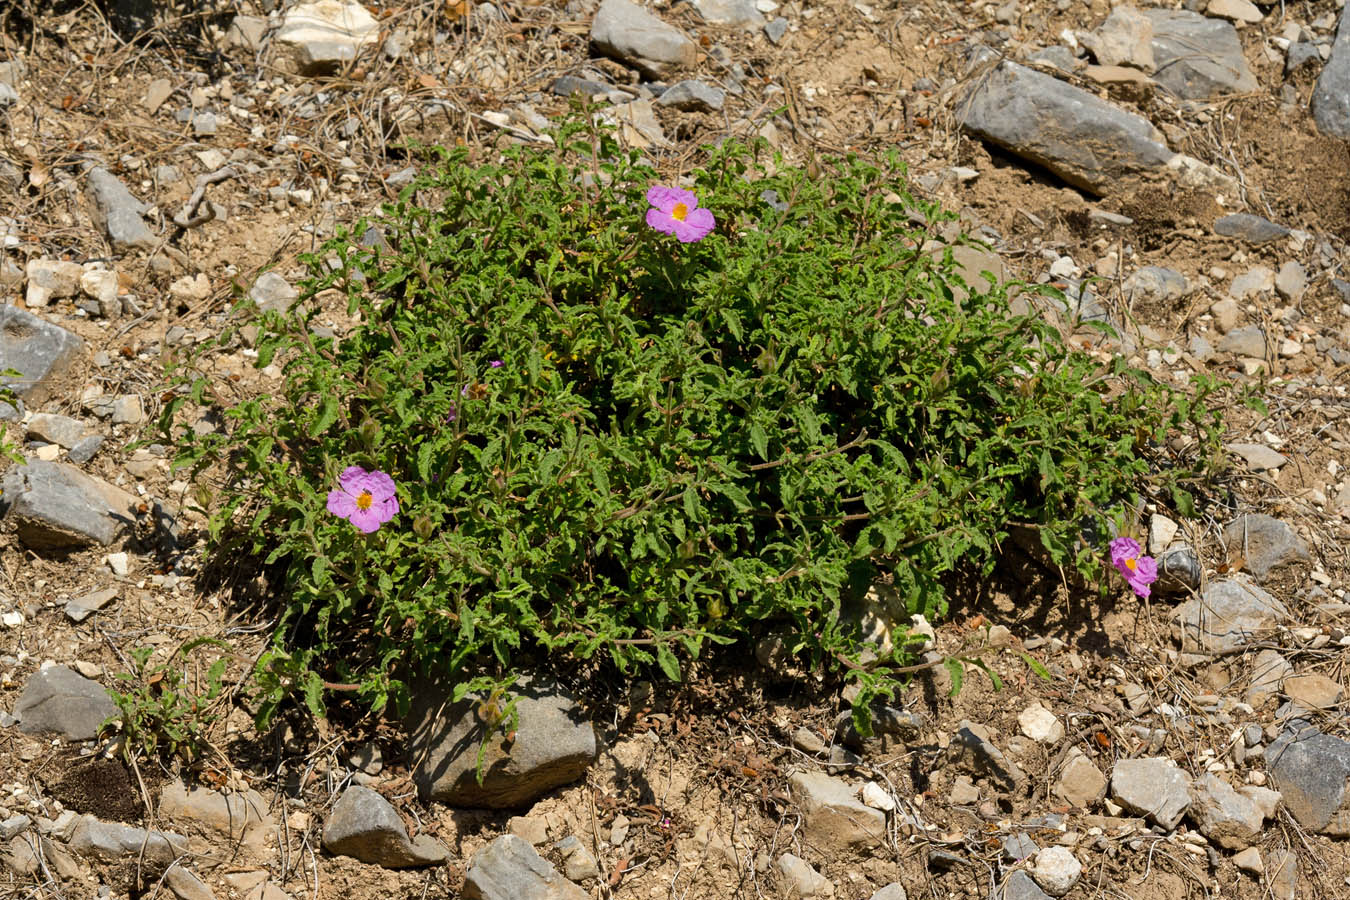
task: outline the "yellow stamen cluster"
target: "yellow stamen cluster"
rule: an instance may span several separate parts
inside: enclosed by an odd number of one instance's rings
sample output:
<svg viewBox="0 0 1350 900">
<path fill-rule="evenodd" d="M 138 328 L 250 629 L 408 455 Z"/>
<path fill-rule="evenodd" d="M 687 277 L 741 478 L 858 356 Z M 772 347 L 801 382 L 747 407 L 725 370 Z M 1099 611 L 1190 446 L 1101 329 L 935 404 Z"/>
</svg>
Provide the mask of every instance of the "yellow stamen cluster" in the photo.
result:
<svg viewBox="0 0 1350 900">
<path fill-rule="evenodd" d="M 675 205 L 671 212 L 671 217 L 679 221 L 685 221 L 689 212 L 689 209 L 687 205 L 681 202 Z"/>
<path fill-rule="evenodd" d="M 364 510 L 370 509 L 373 504 L 373 495 L 368 491 L 363 491 L 356 499 L 356 504 L 359 509 Z"/>
</svg>

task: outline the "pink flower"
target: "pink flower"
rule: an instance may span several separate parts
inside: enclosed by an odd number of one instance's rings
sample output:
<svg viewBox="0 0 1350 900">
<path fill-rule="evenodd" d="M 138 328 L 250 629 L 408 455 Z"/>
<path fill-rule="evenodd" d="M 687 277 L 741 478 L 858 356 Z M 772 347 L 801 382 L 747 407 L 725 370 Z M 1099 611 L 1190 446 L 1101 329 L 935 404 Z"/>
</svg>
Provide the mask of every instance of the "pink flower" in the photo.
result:
<svg viewBox="0 0 1350 900">
<path fill-rule="evenodd" d="M 715 219 L 710 211 L 698 207 L 697 197 L 691 192 L 683 189 L 660 186 L 652 186 L 645 195 L 652 208 L 646 212 L 647 225 L 658 231 L 675 235 L 681 243 L 697 242 L 708 235 L 715 226 Z"/>
<path fill-rule="evenodd" d="M 347 519 L 360 531 L 367 534 L 377 531 L 382 524 L 389 521 L 399 510 L 395 484 L 390 476 L 380 471 L 369 472 L 358 466 L 350 466 L 339 475 L 339 488 L 330 491 L 327 500 L 327 508 L 330 513 Z"/>
<path fill-rule="evenodd" d="M 1151 590 L 1149 586 L 1157 579 L 1157 564 L 1153 558 L 1142 554 L 1142 550 L 1137 541 L 1128 537 L 1119 537 L 1112 540 L 1109 545 L 1111 562 L 1138 596 L 1145 598 L 1149 597 Z"/>
</svg>

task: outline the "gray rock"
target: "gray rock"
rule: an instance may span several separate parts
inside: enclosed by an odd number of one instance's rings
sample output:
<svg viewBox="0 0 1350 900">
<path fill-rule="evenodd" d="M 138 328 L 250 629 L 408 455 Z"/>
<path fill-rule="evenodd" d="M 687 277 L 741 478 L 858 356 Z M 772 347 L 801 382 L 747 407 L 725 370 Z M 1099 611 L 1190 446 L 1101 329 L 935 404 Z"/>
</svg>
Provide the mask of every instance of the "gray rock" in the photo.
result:
<svg viewBox="0 0 1350 900">
<path fill-rule="evenodd" d="M 1226 651 L 1236 649 L 1258 639 L 1261 634 L 1289 617 L 1287 607 L 1243 575 L 1211 582 L 1201 595 L 1192 597 L 1179 607 L 1177 613 L 1183 631 L 1183 649 L 1199 648 L 1212 651 Z"/>
<path fill-rule="evenodd" d="M 1155 70 L 1154 54 L 1151 45 L 1154 31 L 1151 21 L 1139 10 L 1131 6 L 1122 5 L 1115 8 L 1110 15 L 1094 33 L 1083 35 L 1084 42 L 1102 66 L 1128 66 L 1148 72 Z"/>
<path fill-rule="evenodd" d="M 68 457 L 71 462 L 80 465 L 86 463 L 94 457 L 107 438 L 101 434 L 91 434 L 81 440 L 67 452 Z"/>
<path fill-rule="evenodd" d="M 1071 74 L 1077 68 L 1078 60 L 1070 49 L 1061 45 L 1056 45 L 1035 50 L 1028 58 L 1028 62 L 1041 64 Z"/>
<path fill-rule="evenodd" d="M 483 726 L 476 712 L 481 697 L 470 697 L 456 704 L 447 702 L 445 689 L 429 684 L 416 691 L 410 724 L 409 748 L 415 782 L 422 801 L 437 800 L 455 806 L 505 808 L 526 805 L 549 790 L 577 780 L 596 757 L 597 749 L 593 726 L 574 700 L 554 683 L 539 679 L 516 684 L 518 724 L 513 742 L 506 743 L 504 734 L 493 734 L 483 755 L 483 783 L 477 782 L 476 767 Z"/>
<path fill-rule="evenodd" d="M 858 799 L 856 790 L 846 782 L 832 776 L 817 772 L 797 772 L 789 780 L 793 799 L 802 809 L 804 834 L 814 846 L 838 850 L 879 846 L 885 840 L 886 830 L 885 815 L 880 811 L 867 806 Z"/>
<path fill-rule="evenodd" d="M 1037 854 L 1030 873 L 1038 885 L 1048 894 L 1053 897 L 1060 897 L 1068 893 L 1078 881 L 1082 873 L 1082 865 L 1067 847 L 1053 846 L 1042 850 Z"/>
<path fill-rule="evenodd" d="M 363 6 L 349 0 L 319 0 L 315 2 L 297 4 L 287 11 L 273 39 L 275 45 L 285 53 L 291 63 L 300 74 L 311 75 L 329 74 L 351 64 L 364 49 L 378 42 L 379 24 Z"/>
<path fill-rule="evenodd" d="M 84 816 L 76 825 L 69 844 L 71 848 L 82 855 L 95 857 L 105 861 L 142 858 L 151 862 L 167 864 L 187 851 L 187 839 L 173 832 L 151 831 L 118 823 L 103 822 L 91 816 Z"/>
<path fill-rule="evenodd" d="M 197 877 L 192 871 L 175 862 L 165 873 L 164 879 L 169 888 L 179 900 L 215 900 L 215 896 L 208 886 Z"/>
<path fill-rule="evenodd" d="M 602 52 L 634 66 L 653 79 L 664 79 L 680 67 L 693 67 L 697 57 L 697 46 L 680 31 L 659 18 L 627 0 L 603 0 L 594 17 L 590 37 L 595 46 Z"/>
<path fill-rule="evenodd" d="M 754 0 L 693 0 L 692 4 L 704 20 L 711 24 L 743 27 L 747 29 L 757 29 L 765 24 L 764 18 L 757 8 Z"/>
<path fill-rule="evenodd" d="M 780 16 L 767 23 L 764 27 L 764 32 L 769 41 L 775 45 L 780 44 L 789 27 L 789 23 L 787 19 Z"/>
<path fill-rule="evenodd" d="M 958 732 L 953 736 L 949 750 L 956 763 L 976 775 L 988 777 L 1000 790 L 1013 791 L 1025 781 L 1026 775 L 1015 763 L 1003 755 L 1001 751 L 990 742 L 981 727 L 962 719 Z"/>
<path fill-rule="evenodd" d="M 1290 232 L 1288 228 L 1256 215 L 1245 213 L 1233 213 L 1219 218 L 1214 222 L 1213 230 L 1218 235 L 1237 238 L 1253 244 L 1261 244 L 1288 236 Z"/>
<path fill-rule="evenodd" d="M 149 207 L 134 196 L 118 178 L 102 167 L 96 166 L 88 171 L 87 178 L 99 219 L 110 237 L 114 249 L 120 251 L 136 249 L 153 249 L 158 243 L 158 239 L 146 225 L 142 217 Z"/>
<path fill-rule="evenodd" d="M 1230 295 L 1234 298 L 1240 300 L 1253 296 L 1270 294 L 1274 290 L 1275 275 L 1274 271 L 1264 266 L 1254 266 L 1244 273 L 1234 278 L 1229 289 Z"/>
<path fill-rule="evenodd" d="M 508 833 L 496 839 L 474 855 L 465 878 L 463 893 L 464 900 L 590 900 L 587 892 L 563 877 L 525 841 Z"/>
<path fill-rule="evenodd" d="M 1042 848 L 1027 834 L 1019 831 L 1006 836 L 1001 839 L 1001 852 L 1005 861 L 1014 864 L 1034 855 Z"/>
<path fill-rule="evenodd" d="M 1199 590 L 1203 583 L 1203 571 L 1198 555 L 1189 545 L 1179 545 L 1163 552 L 1157 558 L 1159 578 L 1155 588 L 1166 593 L 1180 593 Z"/>
<path fill-rule="evenodd" d="M 1263 821 L 1261 810 L 1248 798 L 1240 794 L 1229 785 L 1211 773 L 1207 773 L 1193 784 L 1190 815 L 1200 831 L 1213 843 L 1230 850 L 1241 850 L 1251 845 L 1260 834 Z"/>
<path fill-rule="evenodd" d="M 1260 651 L 1253 662 L 1251 681 L 1243 698 L 1248 704 L 1258 709 L 1279 692 L 1284 678 L 1294 674 L 1294 668 L 1278 651 L 1268 648 Z"/>
<path fill-rule="evenodd" d="M 19 100 L 19 96 L 14 87 L 4 82 L 0 82 L 0 109 L 5 109 L 16 104 Z"/>
<path fill-rule="evenodd" d="M 1287 564 L 1309 561 L 1309 552 L 1306 543 L 1287 523 L 1264 514 L 1245 514 L 1228 525 L 1223 531 L 1223 541 L 1231 557 L 1239 556 L 1245 559 L 1245 568 L 1259 579 L 1264 580 L 1271 570 Z"/>
<path fill-rule="evenodd" d="M 957 106 L 957 120 L 966 131 L 1046 168 L 1074 186 L 1102 195 L 1114 189 L 1124 177 L 1162 169 L 1173 155 L 1166 146 L 1162 135 L 1144 118 L 1122 110 L 1081 89 L 1011 62 L 1001 62 L 985 73 L 975 75 L 972 87 Z"/>
<path fill-rule="evenodd" d="M 816 900 L 834 895 L 834 887 L 830 880 L 824 877 L 804 860 L 790 853 L 781 854 L 777 862 L 777 868 L 785 884 L 786 895 L 804 900 Z"/>
<path fill-rule="evenodd" d="M 1322 58 L 1316 45 L 1310 42 L 1298 41 L 1290 44 L 1286 52 L 1286 56 L 1284 72 L 1287 77 L 1306 67 L 1322 64 Z"/>
<path fill-rule="evenodd" d="M 1307 288 L 1307 273 L 1302 264 L 1295 260 L 1290 260 L 1282 265 L 1275 278 L 1275 287 L 1280 296 L 1288 300 L 1297 300 Z"/>
<path fill-rule="evenodd" d="M 1350 15 L 1343 10 L 1335 39 L 1328 59 L 1318 79 L 1310 101 L 1310 107 L 1316 126 L 1323 134 L 1344 139 L 1350 138 Z"/>
<path fill-rule="evenodd" d="M 49 413 L 33 414 L 26 427 L 28 436 L 59 445 L 65 448 L 73 447 L 86 437 L 90 429 L 84 422 L 67 416 Z"/>
<path fill-rule="evenodd" d="M 268 829 L 275 827 L 269 815 L 266 800 L 254 790 L 235 792 L 228 795 L 203 787 L 188 791 L 181 780 L 175 779 L 164 786 L 160 796 L 159 812 L 172 818 L 190 820 L 201 824 L 222 834 L 233 843 L 241 842 L 251 850 L 260 854 L 264 851 L 264 842 Z"/>
<path fill-rule="evenodd" d="M 19 539 L 31 549 L 48 549 L 97 544 L 108 546 L 127 533 L 135 521 L 138 499 L 118 488 L 88 475 L 71 465 L 34 459 L 25 464 L 11 467 L 0 482 L 0 515 L 15 522 Z"/>
<path fill-rule="evenodd" d="M 0 840 L 10 840 L 20 833 L 29 829 L 33 822 L 28 816 L 21 814 L 13 814 L 0 823 Z"/>
<path fill-rule="evenodd" d="M 1187 10 L 1151 9 L 1144 12 L 1153 26 L 1152 48 L 1156 67 L 1153 78 L 1182 99 L 1204 100 L 1226 94 L 1253 92 L 1258 89 L 1258 84 L 1245 58 L 1236 30 L 1231 23 L 1203 16 Z"/>
<path fill-rule="evenodd" d="M 0 305 L 0 371 L 11 369 L 21 373 L 17 376 L 0 376 L 0 382 L 31 406 L 41 406 L 56 390 L 58 381 L 66 375 L 83 355 L 84 343 L 79 337 L 60 327 L 49 323 L 27 311 L 11 305 Z"/>
<path fill-rule="evenodd" d="M 249 292 L 249 298 L 258 305 L 259 311 L 287 312 L 299 295 L 298 291 L 293 287 L 279 274 L 270 271 L 262 274 L 255 281 Z"/>
<path fill-rule="evenodd" d="M 1264 444 L 1236 442 L 1223 445 L 1225 449 L 1242 458 L 1253 470 L 1260 471 L 1277 469 L 1288 463 L 1288 458 Z"/>
<path fill-rule="evenodd" d="M 335 803 L 326 820 L 322 838 L 324 848 L 337 855 L 349 856 L 364 862 L 389 868 L 405 868 L 442 863 L 450 855 L 446 848 L 428 835 L 420 835 L 415 840 L 410 838 L 402 820 L 389 802 L 377 792 L 357 784 L 347 788 Z"/>
<path fill-rule="evenodd" d="M 1143 758 L 1116 761 L 1110 784 L 1112 797 L 1122 806 L 1133 813 L 1147 816 L 1166 830 L 1174 829 L 1191 804 L 1190 788 L 1192 779 L 1168 758 Z"/>
<path fill-rule="evenodd" d="M 1347 795 L 1347 781 L 1350 777 L 1350 742 L 1322 732 L 1303 719 L 1295 719 L 1267 749 L 1266 758 L 1269 771 L 1281 793 L 1286 807 L 1302 827 L 1338 837 L 1350 836 L 1350 799 Z"/>
<path fill-rule="evenodd" d="M 1217 348 L 1219 352 L 1230 353 L 1246 357 L 1264 358 L 1267 354 L 1267 345 L 1265 332 L 1260 326 L 1250 325 L 1234 329 L 1226 334 L 1220 341 Z"/>
<path fill-rule="evenodd" d="M 1050 900 L 1049 896 L 1040 888 L 1026 871 L 1018 870 L 1009 875 L 997 896 L 999 900 Z"/>
<path fill-rule="evenodd" d="M 255 16 L 245 15 L 235 15 L 226 33 L 225 41 L 227 45 L 251 52 L 257 51 L 261 46 L 269 26 L 267 19 Z"/>
<path fill-rule="evenodd" d="M 554 845 L 564 860 L 564 875 L 571 881 L 578 882 L 598 878 L 600 873 L 595 857 L 575 835 L 570 835 Z"/>
<path fill-rule="evenodd" d="M 213 112 L 205 111 L 194 115 L 192 125 L 194 135 L 199 137 L 212 136 L 216 134 L 218 130 L 218 123 L 216 115 Z"/>
<path fill-rule="evenodd" d="M 121 589 L 115 586 L 83 595 L 68 602 L 65 608 L 66 615 L 74 622 L 82 622 L 95 612 L 105 607 L 109 603 L 116 599 Z"/>
<path fill-rule="evenodd" d="M 1157 266 L 1145 266 L 1128 276 L 1122 287 L 1126 296 L 1162 302 L 1176 300 L 1186 295 L 1189 289 L 1188 282 L 1184 275 L 1169 268 Z"/>
<path fill-rule="evenodd" d="M 574 94 L 581 94 L 588 97 L 607 97 L 617 89 L 611 84 L 589 80 L 565 74 L 554 81 L 550 89 L 553 93 L 562 96 L 570 96 Z"/>
<path fill-rule="evenodd" d="M 895 882 L 881 888 L 873 894 L 870 900 L 908 900 L 906 892 L 903 886 L 899 882 Z"/>
<path fill-rule="evenodd" d="M 97 736 L 101 723 L 119 712 L 103 686 L 62 665 L 53 665 L 40 669 L 30 677 L 13 711 L 22 732 L 30 734 L 55 733 L 70 741 L 91 740 Z"/>
<path fill-rule="evenodd" d="M 655 102 L 658 106 L 674 108 L 687 111 L 717 111 L 722 109 L 725 99 L 725 93 L 722 89 L 707 85 L 697 80 L 684 80 L 672 86 L 660 95 Z"/>
</svg>

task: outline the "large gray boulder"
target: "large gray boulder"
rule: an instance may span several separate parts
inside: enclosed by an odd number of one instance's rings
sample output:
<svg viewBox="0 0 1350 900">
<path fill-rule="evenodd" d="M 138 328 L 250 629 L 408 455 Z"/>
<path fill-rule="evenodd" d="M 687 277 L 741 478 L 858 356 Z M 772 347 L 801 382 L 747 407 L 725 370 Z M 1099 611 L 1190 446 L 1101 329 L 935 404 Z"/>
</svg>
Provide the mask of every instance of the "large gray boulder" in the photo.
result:
<svg viewBox="0 0 1350 900">
<path fill-rule="evenodd" d="M 135 524 L 138 501 L 134 496 L 100 479 L 95 478 L 68 464 L 35 459 L 9 468 L 0 484 L 0 518 L 14 522 L 20 540 L 31 549 L 60 549 L 98 544 L 108 546 L 127 534 Z"/>
<path fill-rule="evenodd" d="M 55 392 L 58 382 L 84 354 L 84 341 L 69 331 L 50 323 L 27 311 L 11 305 L 0 305 L 0 371 L 11 369 L 21 373 L 17 376 L 0 376 L 0 382 L 30 405 L 39 406 Z"/>
<path fill-rule="evenodd" d="M 1343 10 L 1331 54 L 1321 72 L 1312 95 L 1310 105 L 1315 124 L 1322 134 L 1350 140 L 1350 14 Z"/>
<path fill-rule="evenodd" d="M 71 836 L 70 847 L 81 855 L 94 857 L 107 861 L 142 858 L 149 861 L 164 864 L 170 863 L 187 851 L 187 839 L 173 832 L 149 831 L 138 827 L 101 821 L 92 816 L 84 816 L 77 824 Z"/>
<path fill-rule="evenodd" d="M 573 698 L 554 683 L 541 679 L 524 679 L 514 687 L 518 722 L 512 741 L 498 731 L 490 735 L 483 757 L 483 777 L 481 785 L 477 778 L 478 753 L 486 727 L 478 715 L 482 697 L 472 697 L 450 704 L 446 689 L 429 683 L 417 689 L 409 723 L 409 749 L 414 782 L 423 801 L 436 800 L 454 806 L 505 808 L 525 806 L 546 792 L 580 778 L 596 757 L 597 747 L 592 723 Z"/>
<path fill-rule="evenodd" d="M 1258 84 L 1246 60 L 1234 26 L 1229 22 L 1204 16 L 1188 10 L 1152 9 L 1144 12 L 1153 26 L 1152 48 L 1155 64 L 1154 79 L 1180 98 L 1203 100 L 1227 94 L 1252 92 L 1258 89 Z"/>
<path fill-rule="evenodd" d="M 1146 119 L 1116 107 L 1093 94 L 1010 61 L 1004 61 L 973 77 L 973 84 L 957 107 L 957 120 L 967 132 L 1002 147 L 1017 156 L 1047 168 L 1072 185 L 1100 195 L 1112 190 L 1122 178 L 1163 170 L 1174 154 L 1167 148 L 1162 134 Z"/>
</svg>

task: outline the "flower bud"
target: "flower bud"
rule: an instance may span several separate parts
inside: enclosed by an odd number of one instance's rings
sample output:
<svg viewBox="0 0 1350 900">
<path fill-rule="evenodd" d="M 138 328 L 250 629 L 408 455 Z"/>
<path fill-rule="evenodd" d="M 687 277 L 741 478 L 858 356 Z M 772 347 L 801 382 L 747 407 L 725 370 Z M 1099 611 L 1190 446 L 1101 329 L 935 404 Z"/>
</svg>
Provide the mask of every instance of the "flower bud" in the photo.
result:
<svg viewBox="0 0 1350 900">
<path fill-rule="evenodd" d="M 413 526 L 413 530 L 416 535 L 423 540 L 429 540 L 433 533 L 434 526 L 429 518 L 425 515 L 420 515 L 414 519 Z"/>
<path fill-rule="evenodd" d="M 364 418 L 358 430 L 361 441 L 367 449 L 373 449 L 379 434 L 379 426 L 371 418 Z"/>
</svg>

